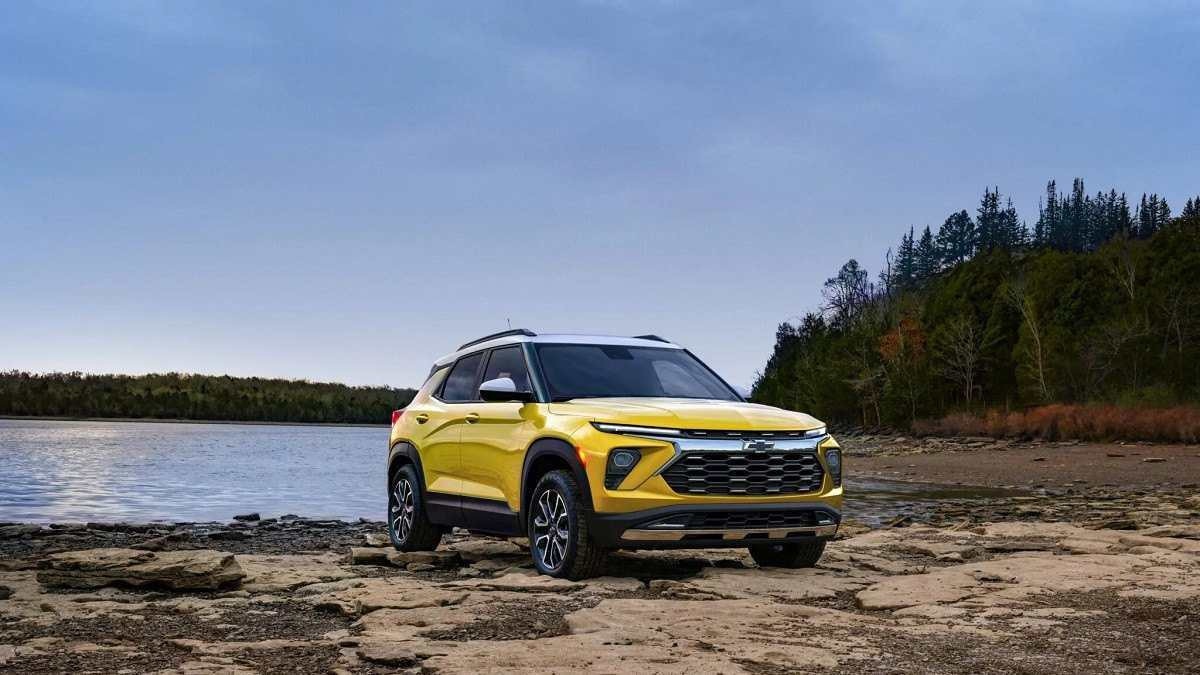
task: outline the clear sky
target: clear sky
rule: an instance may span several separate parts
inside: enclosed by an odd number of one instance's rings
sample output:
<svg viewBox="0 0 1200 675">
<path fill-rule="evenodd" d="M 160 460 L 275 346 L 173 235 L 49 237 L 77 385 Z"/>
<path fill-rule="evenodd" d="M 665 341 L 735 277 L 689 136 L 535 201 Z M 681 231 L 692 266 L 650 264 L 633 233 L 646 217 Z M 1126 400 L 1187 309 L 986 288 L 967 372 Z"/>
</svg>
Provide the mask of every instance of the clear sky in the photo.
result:
<svg viewBox="0 0 1200 675">
<path fill-rule="evenodd" d="M 885 251 L 909 225 L 938 225 L 952 209 L 974 209 L 985 186 L 998 185 L 1031 223 L 1046 179 L 1084 176 L 1090 190 L 1158 191 L 1177 209 L 1200 190 L 1200 10 L 1195 3 L 883 2 L 215 2 L 98 1 L 0 4 L 0 369 L 255 374 L 402 386 L 420 383 L 431 361 L 463 340 L 512 326 L 619 334 L 658 333 L 690 347 L 734 383 L 749 385 L 769 354 L 776 324 L 820 305 L 820 283 L 850 256 L 877 272 Z"/>
</svg>

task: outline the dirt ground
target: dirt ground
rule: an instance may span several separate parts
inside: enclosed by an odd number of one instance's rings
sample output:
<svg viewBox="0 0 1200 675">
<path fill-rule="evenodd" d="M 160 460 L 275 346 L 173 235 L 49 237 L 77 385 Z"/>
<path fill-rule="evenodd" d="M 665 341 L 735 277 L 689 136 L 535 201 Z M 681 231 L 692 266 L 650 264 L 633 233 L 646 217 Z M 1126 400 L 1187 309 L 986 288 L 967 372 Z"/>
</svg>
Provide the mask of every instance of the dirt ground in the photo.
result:
<svg viewBox="0 0 1200 675">
<path fill-rule="evenodd" d="M 1200 488 L 1200 446 L 1133 444 L 1058 443 L 997 441 L 990 439 L 902 439 L 865 436 L 839 439 L 846 451 L 846 471 L 879 477 L 938 483 L 990 486 L 1007 485 L 1034 487 L 1084 482 L 1092 485 L 1132 488 Z"/>
</svg>

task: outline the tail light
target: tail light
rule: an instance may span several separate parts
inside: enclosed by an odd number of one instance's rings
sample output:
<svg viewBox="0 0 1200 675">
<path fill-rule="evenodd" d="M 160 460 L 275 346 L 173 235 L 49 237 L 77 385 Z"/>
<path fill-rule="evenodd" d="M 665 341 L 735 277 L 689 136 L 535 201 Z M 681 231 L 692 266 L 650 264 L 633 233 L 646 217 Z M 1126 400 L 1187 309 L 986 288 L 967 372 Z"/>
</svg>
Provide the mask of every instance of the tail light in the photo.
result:
<svg viewBox="0 0 1200 675">
<path fill-rule="evenodd" d="M 402 417 L 404 413 L 404 409 L 400 409 L 392 411 L 391 418 L 391 425 L 394 426 Z"/>
</svg>

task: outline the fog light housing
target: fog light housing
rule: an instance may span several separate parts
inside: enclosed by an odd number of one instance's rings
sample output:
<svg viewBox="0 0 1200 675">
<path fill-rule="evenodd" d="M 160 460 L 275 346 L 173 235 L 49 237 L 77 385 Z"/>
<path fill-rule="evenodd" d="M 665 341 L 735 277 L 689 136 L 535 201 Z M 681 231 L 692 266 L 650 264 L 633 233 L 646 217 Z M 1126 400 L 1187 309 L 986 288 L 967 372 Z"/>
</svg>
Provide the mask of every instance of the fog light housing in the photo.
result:
<svg viewBox="0 0 1200 675">
<path fill-rule="evenodd" d="M 839 449 L 835 448 L 827 449 L 825 453 L 826 464 L 831 475 L 831 478 L 835 487 L 841 486 L 842 482 L 842 460 Z"/>
<path fill-rule="evenodd" d="M 627 448 L 616 448 L 609 453 L 606 467 L 605 480 L 605 487 L 609 489 L 616 489 L 629 474 L 641 459 L 641 454 L 639 450 Z"/>
</svg>

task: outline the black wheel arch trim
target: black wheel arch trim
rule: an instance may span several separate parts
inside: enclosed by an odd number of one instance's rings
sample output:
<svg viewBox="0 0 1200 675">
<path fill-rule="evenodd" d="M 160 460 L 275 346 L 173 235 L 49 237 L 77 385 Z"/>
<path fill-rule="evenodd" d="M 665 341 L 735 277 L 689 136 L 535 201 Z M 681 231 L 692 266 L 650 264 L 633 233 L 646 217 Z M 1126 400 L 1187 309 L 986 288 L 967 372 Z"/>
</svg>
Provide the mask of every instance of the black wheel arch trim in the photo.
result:
<svg viewBox="0 0 1200 675">
<path fill-rule="evenodd" d="M 419 453 L 416 448 L 411 442 L 404 440 L 398 440 L 390 445 L 387 475 L 387 488 L 390 492 L 392 476 L 399 465 L 398 458 L 403 457 L 409 460 L 415 467 L 422 494 L 426 491 L 424 472 Z"/>
<path fill-rule="evenodd" d="M 549 437 L 535 440 L 529 447 L 525 455 L 522 470 L 520 512 L 520 521 L 523 525 L 527 521 L 530 493 L 534 487 L 530 474 L 532 466 L 541 458 L 551 456 L 563 460 L 570 469 L 582 492 L 585 503 L 590 506 L 594 505 L 586 472 L 572 444 L 560 438 Z"/>
</svg>

